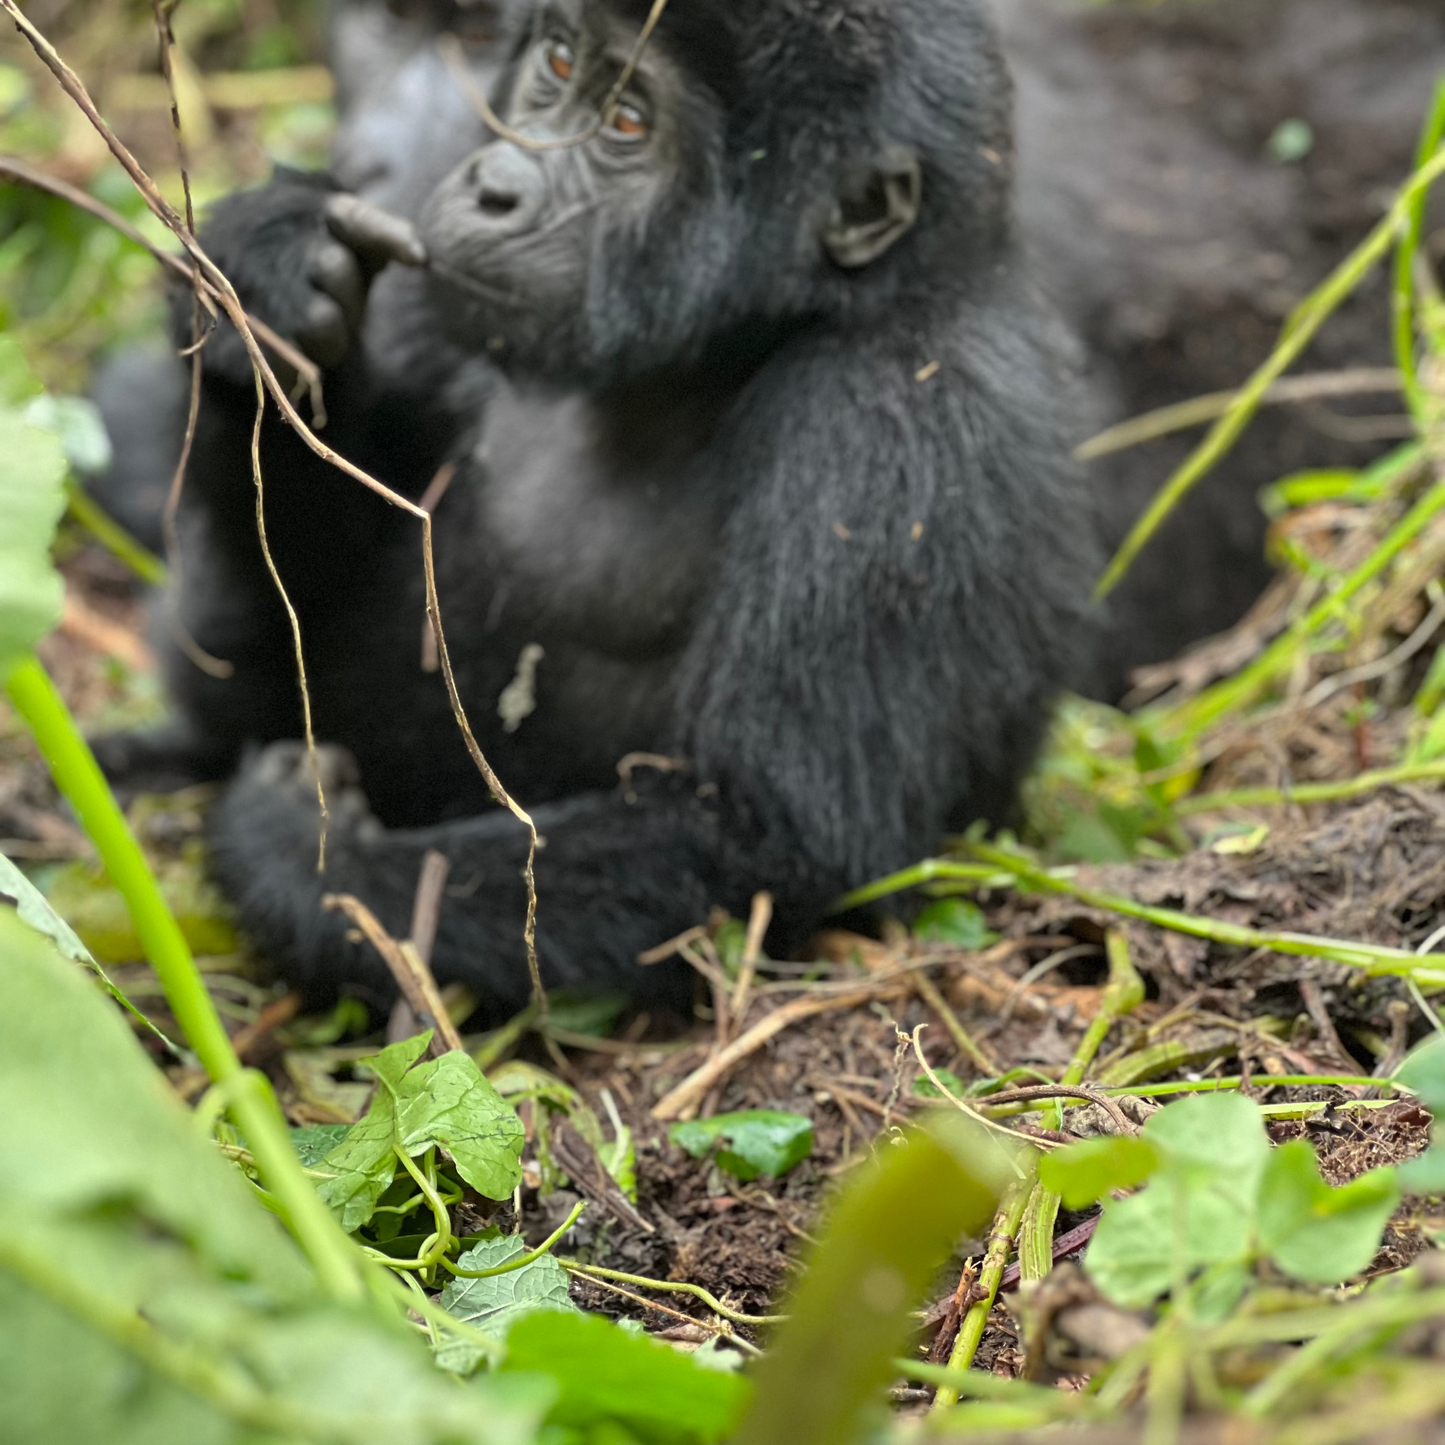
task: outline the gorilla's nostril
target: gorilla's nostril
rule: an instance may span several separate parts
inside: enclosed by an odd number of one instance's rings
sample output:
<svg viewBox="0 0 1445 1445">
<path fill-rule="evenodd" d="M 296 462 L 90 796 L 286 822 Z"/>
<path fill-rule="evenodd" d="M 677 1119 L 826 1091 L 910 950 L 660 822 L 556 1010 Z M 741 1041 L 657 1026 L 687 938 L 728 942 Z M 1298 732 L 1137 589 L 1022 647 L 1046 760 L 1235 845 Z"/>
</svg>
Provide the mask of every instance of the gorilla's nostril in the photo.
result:
<svg viewBox="0 0 1445 1445">
<path fill-rule="evenodd" d="M 517 195 L 489 188 L 483 188 L 478 200 L 479 209 L 486 215 L 493 218 L 502 218 L 515 211 L 519 203 Z"/>
</svg>

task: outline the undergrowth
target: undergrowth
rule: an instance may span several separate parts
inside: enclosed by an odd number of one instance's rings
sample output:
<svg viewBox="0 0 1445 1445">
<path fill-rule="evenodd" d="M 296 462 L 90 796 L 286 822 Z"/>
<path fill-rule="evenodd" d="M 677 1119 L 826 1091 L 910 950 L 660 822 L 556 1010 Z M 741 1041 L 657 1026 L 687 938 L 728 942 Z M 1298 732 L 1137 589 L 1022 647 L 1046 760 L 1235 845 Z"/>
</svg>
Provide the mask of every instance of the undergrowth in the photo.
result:
<svg viewBox="0 0 1445 1445">
<path fill-rule="evenodd" d="M 500 1445 L 957 1439 L 992 1430 L 1136 1420 L 1151 1445 L 1173 1442 L 1189 1409 L 1250 1424 L 1262 1437 L 1322 1443 L 1428 1421 L 1445 1408 L 1440 1352 L 1445 1276 L 1434 1253 L 1404 1273 L 1365 1278 L 1401 1197 L 1445 1194 L 1445 1138 L 1417 1160 L 1330 1186 L 1308 1141 L 1271 1142 L 1282 1108 L 1254 1102 L 1247 1077 L 1150 1086 L 1112 1080 L 1100 1048 L 1145 996 L 1123 933 L 1111 931 L 1099 1013 L 1057 1079 L 998 1073 L 958 1025 L 957 1044 L 987 1077 L 968 1086 L 918 1057 L 930 1106 L 926 1128 L 885 1132 L 846 1181 L 780 1317 L 748 1315 L 690 1283 L 635 1276 L 558 1253 L 586 1203 L 534 1249 L 475 1206 L 509 1200 L 523 1181 L 526 1142 L 545 1188 L 567 1174 L 555 1153 L 569 1129 L 582 1136 L 623 1209 L 636 1201 L 636 1151 L 620 1117 L 604 1122 L 563 1078 L 504 1056 L 505 1036 L 467 1054 L 425 1033 L 349 1061 L 368 1106 L 357 1122 L 288 1130 L 266 1077 L 242 1066 L 171 908 L 34 649 L 59 618 L 63 591 L 50 552 L 65 507 L 134 567 L 156 567 L 92 513 L 73 480 L 97 459 L 94 419 L 71 395 L 95 346 L 143 329 L 153 306 L 138 284 L 142 253 L 51 197 L 4 194 L 0 365 L 0 675 L 121 896 L 183 1034 L 157 1044 L 207 1082 L 192 1112 L 164 1087 L 121 1015 L 102 965 L 17 869 L 0 871 L 0 1023 L 0 1389 L 9 1440 L 496 1442 Z M 1244 925 L 1140 902 L 1081 881 L 1070 864 L 1261 848 L 1283 804 L 1342 802 L 1386 785 L 1445 778 L 1445 596 L 1437 579 L 1445 556 L 1445 304 L 1420 260 L 1425 195 L 1444 167 L 1445 100 L 1425 122 L 1418 169 L 1384 222 L 1295 313 L 1274 354 L 1235 398 L 1120 557 L 1122 567 L 1166 509 L 1224 457 L 1268 387 L 1370 268 L 1394 258 L 1393 336 L 1416 437 L 1366 470 L 1286 477 L 1264 496 L 1280 579 L 1231 639 L 1156 672 L 1130 712 L 1067 700 L 1030 789 L 1024 838 L 968 836 L 949 854 L 858 893 L 855 904 L 917 887 L 935 896 L 917 937 L 980 951 L 995 941 L 968 893 L 1064 894 L 1113 918 L 1407 981 L 1434 1024 L 1445 971 L 1407 950 Z M 741 1181 L 784 1174 L 808 1156 L 812 1133 L 796 1115 L 753 1111 L 674 1124 L 673 1141 Z M 707 1343 L 687 1354 L 576 1308 L 568 1284 L 579 1277 L 616 1290 L 685 1295 L 704 1306 Z M 81 144 L 20 70 L 0 66 L 0 144 L 55 155 Z M 970 1369 L 1013 1252 L 1018 1252 L 1025 1379 Z M 955 1296 L 946 1361 L 918 1357 L 916 1307 L 963 1236 L 981 1246 Z M 1445 1043 L 1432 1037 L 1387 1078 L 1350 1080 L 1436 1113 L 1445 1110 Z M 1082 1276 L 1053 1264 L 1058 1215 L 1100 1208 Z M 1051 1354 L 1058 1319 L 1091 1308 L 1094 1356 L 1073 1374 Z M 730 988 L 753 976 L 741 924 L 707 940 Z M 934 1390 L 927 1414 L 888 1416 L 884 1392 L 914 1384 Z M 94 194 L 139 219 L 113 175 L 96 173 Z M 1370 766 L 1341 774 L 1337 756 L 1366 737 Z M 1083 1109 L 1099 1111 L 1095 1137 L 1067 1143 Z M 1139 1116 L 1151 1093 L 1189 1095 Z M 565 1040 L 567 1015 L 557 1007 L 547 1037 Z"/>
</svg>

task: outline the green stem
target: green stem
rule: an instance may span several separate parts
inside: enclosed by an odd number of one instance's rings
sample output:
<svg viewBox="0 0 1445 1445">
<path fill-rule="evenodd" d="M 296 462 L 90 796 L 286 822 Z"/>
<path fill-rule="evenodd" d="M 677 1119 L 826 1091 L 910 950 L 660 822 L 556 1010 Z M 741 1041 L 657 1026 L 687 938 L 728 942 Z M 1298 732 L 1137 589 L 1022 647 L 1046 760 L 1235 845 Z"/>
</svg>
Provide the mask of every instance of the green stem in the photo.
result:
<svg viewBox="0 0 1445 1445">
<path fill-rule="evenodd" d="M 1422 189 L 1410 201 L 1406 209 L 1395 258 L 1392 289 L 1394 346 L 1397 363 L 1403 379 L 1403 390 L 1411 411 L 1418 422 L 1424 417 L 1427 397 L 1419 381 L 1416 360 L 1416 324 L 1414 302 L 1414 266 L 1423 240 L 1427 195 Z M 1421 169 L 1438 151 L 1445 136 L 1445 80 L 1437 84 L 1433 103 L 1420 138 L 1415 161 L 1416 170 Z"/>
<path fill-rule="evenodd" d="M 1179 737 L 1196 737 L 1220 717 L 1240 710 L 1266 689 L 1278 676 L 1289 671 L 1303 642 L 1340 614 L 1348 602 L 1383 571 L 1445 507 L 1445 485 L 1437 484 L 1425 492 L 1380 544 L 1352 573 L 1270 644 L 1262 654 L 1237 675 L 1210 688 L 1179 707 L 1160 714 L 1154 722 L 1162 730 Z"/>
<path fill-rule="evenodd" d="M 65 705 L 40 663 L 32 655 L 16 666 L 5 683 L 8 696 L 33 733 L 58 787 L 70 802 L 100 856 L 109 877 L 124 898 L 141 942 L 163 988 L 169 1007 L 212 1082 L 226 1091 L 229 1107 L 254 1157 L 260 1174 L 329 1294 L 338 1299 L 357 1300 L 365 1293 L 359 1255 L 309 1181 L 290 1142 L 286 1125 L 268 1081 L 260 1074 L 242 1068 L 182 934 L 105 779 Z"/>
<path fill-rule="evenodd" d="M 1095 908 L 1146 921 L 1164 929 L 1226 945 L 1262 949 L 1293 956 L 1314 957 L 1356 968 L 1370 976 L 1400 976 L 1445 983 L 1445 972 L 1423 966 L 1426 961 L 1410 951 L 1287 932 L 1275 933 L 1196 916 L 1176 910 L 1140 904 L 1124 896 L 1085 887 L 1034 865 L 1029 859 L 1005 850 L 975 843 L 971 848 L 978 857 L 1012 872 L 1021 890 L 1063 894 Z"/>
<path fill-rule="evenodd" d="M 666 1282 L 587 1264 L 572 1258 L 558 1257 L 558 1262 L 571 1273 L 603 1279 L 661 1292 L 687 1294 L 697 1298 L 716 1314 L 734 1323 L 746 1325 L 773 1325 L 785 1322 L 786 1316 L 777 1315 L 755 1316 L 743 1314 L 726 1306 L 702 1286 L 686 1282 Z"/>
<path fill-rule="evenodd" d="M 154 588 L 164 585 L 167 576 L 165 565 L 103 511 L 72 477 L 66 485 L 68 508 L 72 518 L 143 581 Z"/>
<path fill-rule="evenodd" d="M 1177 816 L 1197 815 L 1236 807 L 1262 807 L 1342 801 L 1366 795 L 1383 787 L 1445 779 L 1445 759 L 1360 773 L 1342 781 L 1296 785 L 1286 788 L 1253 788 L 1202 794 L 1184 799 L 1172 805 Z"/>
<path fill-rule="evenodd" d="M 949 1372 L 963 1372 L 970 1368 L 996 1297 L 1026 1207 L 1032 1195 L 1031 1181 L 1025 1180 L 1012 1186 L 998 1211 L 976 1287 L 984 1292 L 984 1297 L 976 1301 L 964 1316 L 947 1363 Z M 934 1412 L 942 1412 L 957 1403 L 958 1391 L 950 1385 L 941 1385 L 937 1388 L 932 1408 Z"/>
<path fill-rule="evenodd" d="M 1388 213 L 1358 248 L 1298 307 L 1290 319 L 1273 353 L 1239 392 L 1237 398 L 1187 460 L 1166 483 L 1126 538 L 1095 588 L 1100 599 L 1111 592 L 1158 529 L 1187 493 L 1229 452 L 1253 416 L 1270 387 L 1306 349 L 1322 325 L 1388 251 L 1416 204 L 1445 170 L 1445 155 L 1436 155 L 1410 178 Z"/>
<path fill-rule="evenodd" d="M 469 1270 L 458 1268 L 445 1258 L 439 1261 L 448 1272 L 460 1278 L 481 1279 L 506 1274 L 526 1267 L 549 1253 L 552 1249 L 576 1223 L 587 1206 L 587 1200 L 581 1200 L 573 1208 L 564 1223 L 536 1248 L 497 1266 L 481 1270 Z"/>
</svg>

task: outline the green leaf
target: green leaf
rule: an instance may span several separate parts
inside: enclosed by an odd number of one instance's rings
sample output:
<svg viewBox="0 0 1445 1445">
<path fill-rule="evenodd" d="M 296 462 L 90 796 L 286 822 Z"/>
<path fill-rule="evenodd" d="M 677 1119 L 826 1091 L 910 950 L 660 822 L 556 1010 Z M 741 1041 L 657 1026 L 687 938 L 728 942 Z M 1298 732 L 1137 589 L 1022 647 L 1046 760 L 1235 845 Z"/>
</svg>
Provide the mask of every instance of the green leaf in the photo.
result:
<svg viewBox="0 0 1445 1445">
<path fill-rule="evenodd" d="M 457 1318 L 503 1341 L 516 1321 L 539 1308 L 577 1312 L 570 1296 L 568 1274 L 552 1255 L 545 1255 L 519 1269 L 482 1279 L 453 1278 L 443 1291 L 440 1304 Z M 456 1263 L 459 1268 L 474 1270 L 493 1269 L 527 1252 L 525 1241 L 515 1235 L 481 1241 L 461 1255 Z M 443 1367 L 461 1375 L 476 1370 L 486 1356 L 480 1346 L 455 1335 L 438 1348 L 437 1357 Z"/>
<path fill-rule="evenodd" d="M 1384 1227 L 1399 1201 L 1400 1188 L 1393 1169 L 1377 1169 L 1339 1188 L 1331 1188 L 1320 1176 L 1313 1147 L 1306 1140 L 1295 1140 L 1274 1149 L 1265 1171 L 1260 1192 L 1258 1224 L 1260 1248 L 1282 1271 L 1307 1284 L 1335 1285 L 1365 1269 L 1378 1251 Z"/>
<path fill-rule="evenodd" d="M 13 412 L 0 411 L 0 530 L 0 681 L 59 621 L 63 597 L 63 585 L 51 562 L 50 551 L 55 529 L 65 507 L 64 480 L 67 468 L 61 443 L 54 434 L 29 425 Z"/>
<path fill-rule="evenodd" d="M 336 1172 L 318 1190 L 327 1203 L 340 1213 L 342 1225 L 349 1233 L 366 1223 L 396 1174 L 397 1148 L 414 1158 L 435 1145 L 451 1158 L 462 1178 L 480 1193 L 495 1199 L 508 1198 L 520 1180 L 524 1132 L 518 1116 L 481 1074 L 471 1057 L 455 1051 L 418 1064 L 432 1037 L 429 1032 L 390 1046 L 365 1063 L 381 1082 L 364 1117 L 351 1127 L 345 1139 L 322 1160 L 320 1167 Z"/>
<path fill-rule="evenodd" d="M 1393 1080 L 1414 1092 L 1431 1113 L 1438 1116 L 1445 1116 L 1445 1034 L 1433 1031 L 1426 1040 L 1412 1050 L 1393 1075 Z"/>
<path fill-rule="evenodd" d="M 99 473 L 109 468 L 112 458 L 111 444 L 98 408 L 93 402 L 81 397 L 61 397 L 45 394 L 31 400 L 23 410 L 24 419 L 33 426 L 56 435 L 69 465 L 78 472 Z"/>
<path fill-rule="evenodd" d="M 1108 1201 L 1086 1259 L 1086 1270 L 1109 1300 L 1128 1308 L 1144 1307 L 1202 1268 L 1249 1260 L 1251 1253 L 1259 1188 L 1270 1150 L 1259 1107 L 1241 1095 L 1220 1093 L 1185 1099 L 1159 1110 L 1145 1123 L 1142 1140 L 1156 1151 L 1160 1162 L 1148 1186 L 1125 1200 Z"/>
<path fill-rule="evenodd" d="M 763 1175 L 779 1178 L 812 1153 L 813 1129 L 811 1121 L 799 1115 L 771 1110 L 753 1110 L 715 1116 L 708 1119 L 671 1125 L 668 1137 L 695 1158 L 704 1156 L 714 1144 L 723 1143 L 715 1158 L 719 1166 L 745 1182 Z"/>
<path fill-rule="evenodd" d="M 548 1418 L 550 1424 L 589 1431 L 608 1424 L 619 1426 L 652 1445 L 718 1441 L 733 1430 L 752 1392 L 749 1383 L 739 1376 L 697 1366 L 687 1356 L 648 1338 L 625 1331 L 598 1317 L 548 1310 L 530 1313 L 512 1324 L 503 1371 L 543 1372 L 557 1380 L 561 1393 Z M 588 1438 L 618 1439 L 601 1433 Z"/>
<path fill-rule="evenodd" d="M 343 1124 L 320 1124 L 291 1129 L 290 1133 L 291 1141 L 303 1166 L 310 1168 L 316 1166 L 346 1138 L 351 1126 Z"/>
<path fill-rule="evenodd" d="M 1085 1259 L 1086 1271 L 1106 1298 L 1125 1308 L 1145 1308 L 1202 1267 L 1247 1259 L 1251 1245 L 1253 1210 L 1241 1211 L 1236 1201 L 1225 1197 L 1206 1180 L 1187 1181 L 1160 1173 L 1150 1185 L 1126 1199 L 1107 1203 Z"/>
<path fill-rule="evenodd" d="M 1158 1150 L 1170 1174 L 1207 1176 L 1213 1188 L 1236 1202 L 1239 1208 L 1252 1213 L 1270 1147 L 1259 1106 L 1238 1093 L 1220 1092 L 1194 1096 L 1171 1104 L 1151 1115 L 1143 1127 L 1143 1137 Z"/>
<path fill-rule="evenodd" d="M 936 1068 L 932 1071 L 942 1085 L 957 1098 L 963 1098 L 969 1093 L 968 1087 L 956 1073 L 945 1068 Z M 928 1077 L 920 1075 L 913 1081 L 912 1092 L 921 1097 L 939 1099 L 944 1097 L 943 1091 Z"/>
<path fill-rule="evenodd" d="M 13 902 L 22 921 L 51 939 L 62 955 L 74 962 L 94 969 L 95 961 L 77 935 L 40 892 L 8 858 L 0 854 L 0 900 Z"/>
<path fill-rule="evenodd" d="M 335 1307 L 323 1299 L 312 1271 L 274 1217 L 256 1203 L 241 1175 L 205 1139 L 114 1009 L 73 965 L 7 910 L 0 910 L 0 1387 L 5 1441 L 21 1445 L 97 1440 L 112 1445 L 251 1445 L 257 1441 L 384 1440 L 389 1445 L 531 1445 L 549 1400 L 545 1385 L 502 1388 L 483 1380 L 464 1390 L 437 1372 L 421 1342 L 381 1312 Z"/>
<path fill-rule="evenodd" d="M 520 1157 L 526 1137 L 519 1117 L 481 1073 L 469 1054 L 452 1052 L 413 1068 L 396 1089 L 397 1125 L 401 1146 L 415 1158 L 435 1143 L 452 1159 L 462 1179 L 487 1198 L 506 1199 L 521 1181 Z"/>
<path fill-rule="evenodd" d="M 1111 1136 L 1087 1140 L 1044 1155 L 1039 1161 L 1039 1178 L 1044 1187 L 1059 1194 L 1069 1209 L 1080 1209 L 1103 1198 L 1115 1190 L 1140 1185 L 1153 1174 L 1159 1163 L 1159 1154 L 1147 1140 L 1125 1136 Z"/>
<path fill-rule="evenodd" d="M 982 949 L 998 941 L 1000 935 L 988 928 L 985 916 L 976 904 L 963 899 L 947 898 L 935 902 L 924 908 L 916 919 L 913 930 L 915 937 L 923 941 L 935 942 L 970 950 Z"/>
</svg>

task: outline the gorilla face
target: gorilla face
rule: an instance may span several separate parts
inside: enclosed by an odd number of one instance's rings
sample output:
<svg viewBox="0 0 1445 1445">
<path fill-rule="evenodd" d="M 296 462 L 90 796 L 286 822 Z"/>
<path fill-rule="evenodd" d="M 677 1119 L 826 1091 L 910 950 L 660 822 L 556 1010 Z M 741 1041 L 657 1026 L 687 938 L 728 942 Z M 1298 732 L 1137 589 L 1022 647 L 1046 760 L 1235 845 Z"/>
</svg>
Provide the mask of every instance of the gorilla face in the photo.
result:
<svg viewBox="0 0 1445 1445">
<path fill-rule="evenodd" d="M 807 97 L 780 103 L 773 93 L 782 46 L 757 44 L 789 24 L 766 8 L 731 19 L 708 0 L 674 3 L 619 93 L 640 21 L 626 0 L 546 0 L 514 55 L 503 108 L 507 132 L 455 169 L 426 205 L 421 224 L 447 322 L 462 343 L 487 351 L 505 365 L 573 384 L 610 383 L 668 366 L 760 354 L 789 328 L 874 286 L 860 276 L 907 234 L 920 216 L 922 172 L 911 146 L 875 142 L 881 87 L 861 76 L 855 117 L 840 124 L 837 108 L 808 107 Z"/>
<path fill-rule="evenodd" d="M 343 0 L 333 8 L 330 25 L 330 50 L 338 87 L 339 121 L 330 169 L 342 187 L 412 220 L 439 181 L 488 137 L 477 106 L 457 72 L 464 66 L 470 85 L 485 94 L 496 80 L 507 0 Z M 444 47 L 454 46 L 450 61 Z"/>
</svg>

